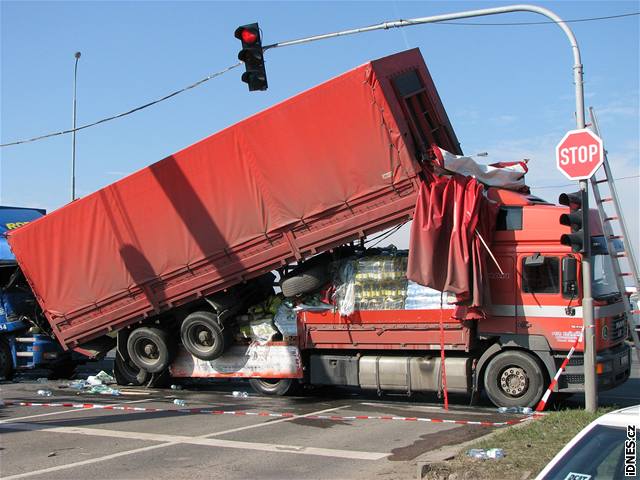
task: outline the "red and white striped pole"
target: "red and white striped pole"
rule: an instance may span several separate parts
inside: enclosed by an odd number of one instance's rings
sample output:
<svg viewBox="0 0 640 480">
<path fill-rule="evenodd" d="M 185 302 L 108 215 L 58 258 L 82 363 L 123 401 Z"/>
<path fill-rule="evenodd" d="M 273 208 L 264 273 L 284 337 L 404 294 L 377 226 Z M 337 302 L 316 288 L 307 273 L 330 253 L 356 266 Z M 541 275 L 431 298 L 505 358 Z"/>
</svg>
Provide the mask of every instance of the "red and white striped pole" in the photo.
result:
<svg viewBox="0 0 640 480">
<path fill-rule="evenodd" d="M 578 337 L 576 339 L 574 343 L 563 362 L 554 376 L 547 390 L 538 404 L 535 411 L 539 412 L 543 411 L 550 396 L 553 390 L 557 383 L 560 376 L 566 367 L 571 358 L 574 353 L 577 346 L 583 340 L 584 326 L 583 326 Z"/>
</svg>

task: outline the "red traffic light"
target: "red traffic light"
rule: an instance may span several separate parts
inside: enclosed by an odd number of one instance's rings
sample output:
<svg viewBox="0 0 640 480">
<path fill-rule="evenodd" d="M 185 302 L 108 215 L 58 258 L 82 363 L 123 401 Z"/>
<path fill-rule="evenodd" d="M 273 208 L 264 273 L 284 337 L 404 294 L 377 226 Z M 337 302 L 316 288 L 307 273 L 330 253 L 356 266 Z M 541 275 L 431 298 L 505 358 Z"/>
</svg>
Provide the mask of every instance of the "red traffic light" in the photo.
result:
<svg viewBox="0 0 640 480">
<path fill-rule="evenodd" d="M 258 39 L 258 34 L 255 30 L 247 28 L 246 28 L 241 31 L 240 36 L 241 40 L 245 43 L 247 44 L 251 44 L 255 43 Z"/>
</svg>

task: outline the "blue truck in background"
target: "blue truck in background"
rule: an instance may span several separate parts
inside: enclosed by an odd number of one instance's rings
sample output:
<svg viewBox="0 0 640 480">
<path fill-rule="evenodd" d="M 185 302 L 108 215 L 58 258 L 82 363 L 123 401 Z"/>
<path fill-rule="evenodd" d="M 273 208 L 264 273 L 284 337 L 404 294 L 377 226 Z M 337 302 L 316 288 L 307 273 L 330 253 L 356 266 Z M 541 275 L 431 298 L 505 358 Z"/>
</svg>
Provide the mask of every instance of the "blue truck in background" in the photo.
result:
<svg viewBox="0 0 640 480">
<path fill-rule="evenodd" d="M 5 233 L 20 227 L 45 215 L 46 210 L 31 208 L 0 206 L 0 377 L 9 381 L 18 370 L 49 369 L 53 378 L 68 378 L 72 376 L 77 365 L 84 362 L 78 358 L 76 354 L 63 350 L 55 338 L 46 333 L 49 329 L 40 327 L 48 325 L 40 310 L 30 287 L 26 281 L 8 244 Z"/>
</svg>

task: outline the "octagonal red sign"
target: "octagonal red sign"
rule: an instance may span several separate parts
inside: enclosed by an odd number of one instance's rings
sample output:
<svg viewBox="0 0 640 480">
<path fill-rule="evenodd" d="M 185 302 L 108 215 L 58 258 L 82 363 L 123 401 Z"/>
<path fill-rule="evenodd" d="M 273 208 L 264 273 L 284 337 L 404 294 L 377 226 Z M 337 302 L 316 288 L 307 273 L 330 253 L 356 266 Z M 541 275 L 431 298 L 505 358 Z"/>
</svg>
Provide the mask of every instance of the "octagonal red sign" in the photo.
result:
<svg viewBox="0 0 640 480">
<path fill-rule="evenodd" d="M 603 163 L 604 156 L 603 141 L 589 129 L 569 130 L 556 147 L 556 164 L 558 169 L 568 178 L 572 180 L 589 179 Z"/>
</svg>

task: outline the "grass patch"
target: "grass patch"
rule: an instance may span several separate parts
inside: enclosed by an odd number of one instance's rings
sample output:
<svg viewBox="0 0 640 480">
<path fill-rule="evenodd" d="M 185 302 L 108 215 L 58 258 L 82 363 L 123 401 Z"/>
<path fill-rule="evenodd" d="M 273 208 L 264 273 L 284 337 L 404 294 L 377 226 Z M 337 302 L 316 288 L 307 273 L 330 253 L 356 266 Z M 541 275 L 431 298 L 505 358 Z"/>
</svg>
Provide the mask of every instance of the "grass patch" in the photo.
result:
<svg viewBox="0 0 640 480">
<path fill-rule="evenodd" d="M 583 428 L 600 416 L 613 410 L 613 408 L 600 408 L 594 414 L 581 410 L 567 410 L 549 413 L 544 417 L 521 426 L 505 428 L 487 440 L 477 442 L 466 448 L 452 460 L 430 465 L 426 468 L 424 478 L 431 480 L 455 479 L 460 480 L 476 479 L 483 480 L 488 479 L 520 480 L 535 477 L 558 452 Z M 466 457 L 466 451 L 471 448 L 502 448 L 505 452 L 505 458 L 498 460 L 482 460 Z"/>
</svg>

